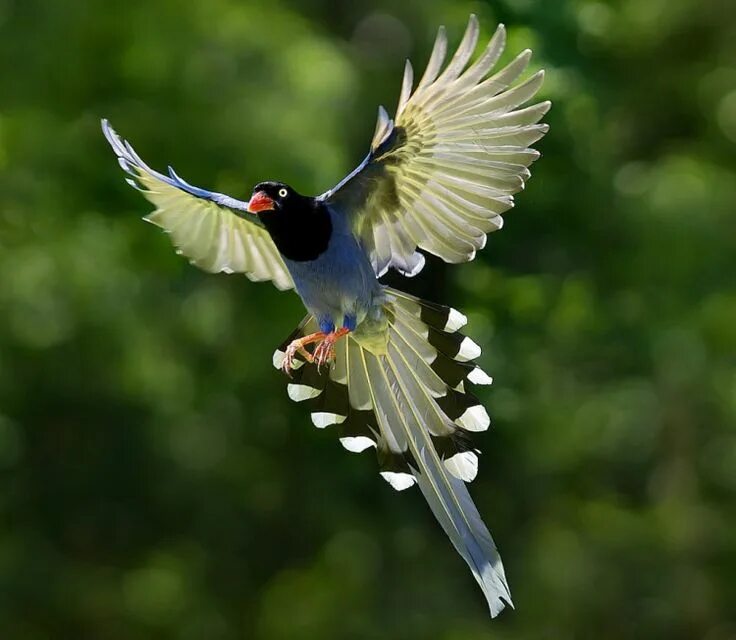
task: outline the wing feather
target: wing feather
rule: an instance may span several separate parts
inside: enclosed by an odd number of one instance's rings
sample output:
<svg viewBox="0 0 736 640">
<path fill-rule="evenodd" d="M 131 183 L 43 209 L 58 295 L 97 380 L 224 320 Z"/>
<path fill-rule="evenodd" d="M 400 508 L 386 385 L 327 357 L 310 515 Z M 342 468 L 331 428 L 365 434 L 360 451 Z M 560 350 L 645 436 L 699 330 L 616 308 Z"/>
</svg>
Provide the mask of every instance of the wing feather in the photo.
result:
<svg viewBox="0 0 736 640">
<path fill-rule="evenodd" d="M 369 155 L 353 173 L 321 197 L 352 220 L 354 227 L 380 276 L 390 266 L 409 276 L 422 270 L 417 247 L 451 262 L 470 261 L 485 244 L 485 235 L 502 227 L 501 214 L 514 206 L 513 194 L 523 189 L 530 176 L 529 166 L 540 154 L 530 147 L 547 132 L 547 125 L 538 123 L 551 107 L 549 101 L 525 106 L 539 92 L 544 76 L 542 70 L 519 82 L 530 61 L 531 52 L 526 49 L 500 70 L 493 72 L 506 43 L 505 27 L 500 25 L 476 62 L 470 62 L 477 45 L 480 30 L 476 16 L 471 16 L 462 41 L 446 66 L 447 40 L 445 29 L 440 28 L 426 68 L 416 88 L 412 89 L 414 74 L 410 61 L 406 63 L 394 122 L 381 106 Z"/>
<path fill-rule="evenodd" d="M 257 281 L 272 280 L 277 288 L 283 290 L 293 288 L 293 282 L 269 234 L 258 222 L 256 217 L 246 212 L 247 203 L 222 194 L 212 192 L 193 186 L 177 175 L 173 168 L 168 167 L 168 176 L 153 170 L 141 159 L 128 142 L 120 138 L 107 121 L 102 120 L 103 133 L 118 157 L 119 165 L 132 177 L 126 180 L 141 192 L 157 208 L 144 218 L 168 233 L 178 253 L 184 255 L 194 264 L 208 272 L 243 273 L 250 279 Z"/>
</svg>

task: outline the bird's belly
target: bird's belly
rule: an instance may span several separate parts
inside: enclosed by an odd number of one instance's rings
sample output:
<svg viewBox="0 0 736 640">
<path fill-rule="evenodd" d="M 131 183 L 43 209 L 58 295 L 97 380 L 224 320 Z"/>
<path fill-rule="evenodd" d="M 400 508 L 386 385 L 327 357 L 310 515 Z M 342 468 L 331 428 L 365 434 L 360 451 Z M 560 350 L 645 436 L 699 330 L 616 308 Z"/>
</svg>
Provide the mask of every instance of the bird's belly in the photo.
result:
<svg viewBox="0 0 736 640">
<path fill-rule="evenodd" d="M 369 261 L 352 237 L 332 242 L 327 250 L 315 259 L 310 261 L 300 261 L 284 260 L 292 276 L 298 293 L 308 311 L 314 315 L 319 321 L 330 320 L 338 327 L 342 326 L 346 316 L 359 323 L 372 308 L 381 289 Z"/>
</svg>

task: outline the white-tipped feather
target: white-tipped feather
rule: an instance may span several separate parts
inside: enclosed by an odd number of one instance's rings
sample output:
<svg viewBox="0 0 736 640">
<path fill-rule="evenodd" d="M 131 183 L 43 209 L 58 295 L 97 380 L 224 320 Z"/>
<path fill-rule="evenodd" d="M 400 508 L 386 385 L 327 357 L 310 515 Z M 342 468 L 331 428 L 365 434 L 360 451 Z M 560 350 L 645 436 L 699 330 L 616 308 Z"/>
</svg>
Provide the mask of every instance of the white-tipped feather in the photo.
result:
<svg viewBox="0 0 736 640">
<path fill-rule="evenodd" d="M 480 405 L 476 405 L 465 410 L 465 411 L 460 417 L 455 420 L 456 424 L 469 431 L 473 432 L 484 431 L 490 426 L 490 418 L 485 408 Z"/>
<path fill-rule="evenodd" d="M 478 457 L 476 453 L 471 451 L 458 453 L 444 461 L 446 467 L 453 476 L 465 482 L 472 482 L 476 477 L 478 470 Z"/>
<path fill-rule="evenodd" d="M 273 366 L 277 369 L 281 369 L 285 358 L 285 352 L 279 350 L 275 350 L 272 357 L 272 362 Z"/>
<path fill-rule="evenodd" d="M 455 359 L 459 361 L 466 362 L 475 359 L 481 355 L 481 348 L 473 340 L 466 336 L 461 343 Z"/>
<path fill-rule="evenodd" d="M 380 356 L 362 347 L 364 337 L 348 336 L 336 345 L 336 360 L 329 373 L 333 386 L 324 387 L 324 377 L 314 377 L 313 369 L 306 369 L 299 383 L 290 383 L 287 388 L 291 398 L 298 401 L 316 397 L 325 389 L 320 411 L 311 412 L 312 421 L 320 429 L 340 423 L 342 447 L 357 454 L 375 446 L 381 465 L 380 476 L 395 489 L 401 491 L 418 484 L 433 513 L 468 566 L 485 594 L 492 615 L 496 615 L 511 600 L 502 565 L 494 544 L 465 486 L 476 477 L 478 470 L 478 452 L 467 450 L 459 430 L 480 431 L 488 427 L 490 421 L 484 408 L 479 405 L 468 408 L 454 420 L 444 410 L 453 413 L 463 406 L 450 393 L 449 385 L 467 370 L 467 366 L 455 360 L 471 359 L 480 352 L 479 347 L 468 339 L 462 339 L 454 362 L 451 352 L 437 359 L 438 352 L 430 339 L 450 350 L 454 341 L 446 342 L 438 332 L 444 332 L 447 337 L 465 324 L 466 317 L 456 310 L 431 304 L 390 288 L 384 290 L 384 309 L 388 341 Z M 466 378 L 476 383 L 488 383 L 491 379 L 476 366 Z M 308 318 L 299 326 L 298 336 L 315 330 L 314 319 Z M 282 364 L 284 346 L 274 356 L 275 367 Z M 457 393 L 466 394 L 461 380 L 455 387 Z M 322 387 L 318 389 L 304 383 L 309 378 Z M 346 401 L 351 408 L 336 409 Z"/>
<path fill-rule="evenodd" d="M 346 416 L 340 415 L 334 413 L 322 411 L 324 412 L 313 412 L 311 415 L 311 419 L 314 425 L 318 428 L 325 428 L 332 425 L 340 424 L 346 420 Z"/>
<path fill-rule="evenodd" d="M 318 396 L 322 393 L 322 389 L 315 388 L 305 385 L 293 383 L 289 383 L 287 386 L 287 392 L 290 398 L 295 402 L 299 402 L 313 398 Z"/>
<path fill-rule="evenodd" d="M 400 424 L 407 430 L 407 440 L 412 457 L 418 467 L 417 482 L 430 507 L 457 550 L 467 563 L 486 597 L 492 617 L 497 615 L 511 599 L 502 564 L 494 543 L 467 491 L 464 482 L 449 472 L 434 448 L 425 426 L 426 418 L 437 414 L 438 410 L 435 401 L 424 392 L 399 352 L 395 350 L 389 341 L 389 353 L 386 357 L 384 374 L 394 402 L 404 402 L 410 412 Z M 466 477 L 470 477 L 472 463 L 465 457 L 456 470 Z M 379 403 L 386 402 L 379 393 L 376 398 Z"/>
<path fill-rule="evenodd" d="M 492 377 L 488 376 L 480 367 L 476 367 L 467 375 L 467 380 L 474 384 L 479 385 L 491 385 L 493 381 Z"/>
<path fill-rule="evenodd" d="M 360 453 L 372 447 L 376 447 L 376 443 L 371 438 L 364 436 L 347 436 L 339 439 L 344 448 L 349 451 L 355 453 Z"/>
<path fill-rule="evenodd" d="M 420 450 L 421 465 L 425 467 L 425 473 L 417 475 L 417 481 L 435 516 L 453 543 L 456 549 L 467 563 L 486 598 L 491 616 L 495 618 L 507 605 L 513 606 L 501 559 L 492 538 L 470 496 L 464 482 L 450 474 L 445 473 L 442 465 L 427 448 Z M 443 478 L 444 482 L 435 482 L 438 476 Z"/>
<path fill-rule="evenodd" d="M 416 484 L 416 478 L 412 475 L 408 473 L 384 471 L 385 472 L 380 472 L 381 477 L 385 479 L 396 491 L 402 491 Z"/>
<path fill-rule="evenodd" d="M 447 332 L 454 333 L 467 324 L 467 317 L 463 314 L 456 310 L 451 308 L 449 314 L 444 330 Z"/>
</svg>

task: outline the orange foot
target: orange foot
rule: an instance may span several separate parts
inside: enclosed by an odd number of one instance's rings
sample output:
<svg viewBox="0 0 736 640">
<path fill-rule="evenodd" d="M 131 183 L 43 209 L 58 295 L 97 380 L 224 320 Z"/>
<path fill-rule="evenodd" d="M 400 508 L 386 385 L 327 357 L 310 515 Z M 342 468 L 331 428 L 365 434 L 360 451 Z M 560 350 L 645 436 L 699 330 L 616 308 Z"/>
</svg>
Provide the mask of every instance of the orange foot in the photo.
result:
<svg viewBox="0 0 736 640">
<path fill-rule="evenodd" d="M 314 359 L 312 355 L 305 347 L 307 345 L 324 339 L 327 335 L 322 332 L 317 332 L 292 341 L 286 349 L 285 356 L 281 366 L 282 370 L 289 376 L 294 368 L 294 358 L 298 352 L 306 361 L 311 363 Z"/>
<path fill-rule="evenodd" d="M 321 342 L 315 348 L 313 356 L 313 360 L 319 370 L 321 366 L 329 363 L 335 359 L 335 345 L 338 340 L 349 333 L 349 329 L 343 327 L 326 335 L 325 335 Z"/>
</svg>

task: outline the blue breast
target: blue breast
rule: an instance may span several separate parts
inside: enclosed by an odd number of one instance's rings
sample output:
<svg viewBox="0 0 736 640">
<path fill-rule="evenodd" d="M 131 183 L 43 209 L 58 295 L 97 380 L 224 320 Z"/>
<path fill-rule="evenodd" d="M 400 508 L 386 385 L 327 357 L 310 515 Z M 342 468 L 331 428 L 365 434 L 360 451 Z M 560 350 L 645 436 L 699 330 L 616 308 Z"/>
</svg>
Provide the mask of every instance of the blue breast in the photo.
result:
<svg viewBox="0 0 736 640">
<path fill-rule="evenodd" d="M 296 289 L 308 311 L 316 317 L 323 331 L 330 331 L 337 327 L 346 326 L 352 329 L 359 323 L 371 307 L 381 289 L 367 255 L 355 237 L 345 217 L 331 209 L 332 233 L 326 250 L 314 260 L 301 262 L 283 259 L 295 283 Z"/>
</svg>

